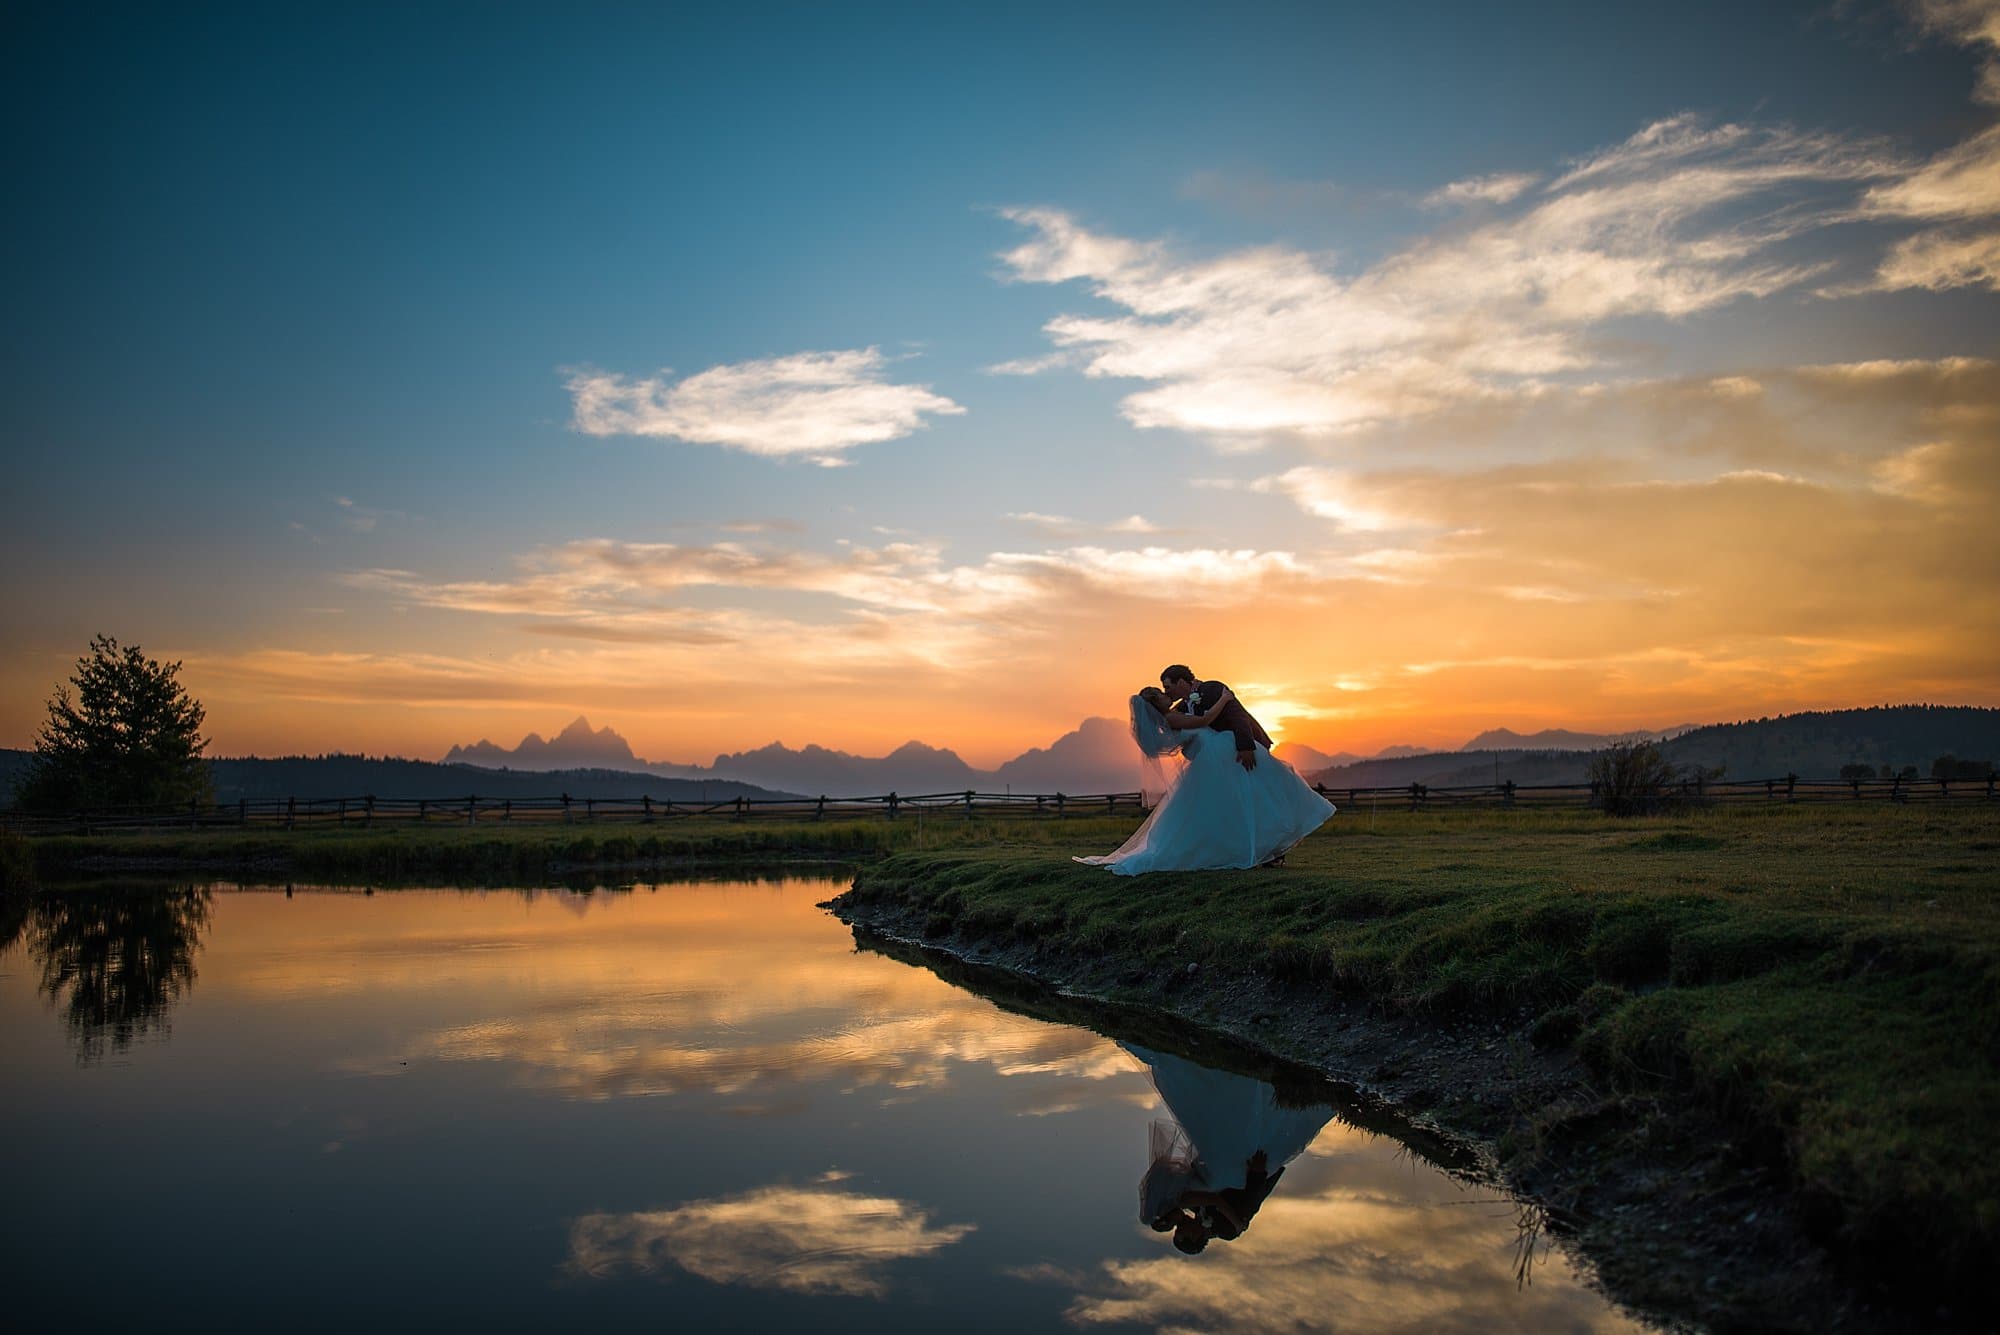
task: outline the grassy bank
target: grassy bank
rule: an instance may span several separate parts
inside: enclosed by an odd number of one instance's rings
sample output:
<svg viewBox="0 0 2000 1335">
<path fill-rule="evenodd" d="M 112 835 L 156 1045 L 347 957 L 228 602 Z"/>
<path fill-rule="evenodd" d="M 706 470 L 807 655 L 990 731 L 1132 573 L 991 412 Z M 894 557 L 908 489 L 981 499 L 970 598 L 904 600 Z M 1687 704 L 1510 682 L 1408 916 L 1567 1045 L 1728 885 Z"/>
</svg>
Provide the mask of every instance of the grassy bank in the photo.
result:
<svg viewBox="0 0 2000 1335">
<path fill-rule="evenodd" d="M 581 875 L 673 870 L 696 864 L 772 862 L 795 859 L 866 861 L 893 853 L 1005 844 L 1022 848 L 1115 845 L 1137 822 L 1130 817 L 1053 820 L 981 820 L 931 814 L 922 817 L 815 822 L 680 820 L 655 824 L 469 826 L 441 824 L 417 827 L 236 831 L 151 832 L 21 839 L 10 835 L 0 847 L 0 870 L 10 868 L 48 880 L 110 870 L 283 875 L 376 882 L 432 878 L 491 885 L 533 883 Z"/>
<path fill-rule="evenodd" d="M 1276 870 L 1119 878 L 1069 863 L 1061 850 L 1019 845 L 900 854 L 863 870 L 848 904 L 895 909 L 933 938 L 1012 943 L 1059 955 L 1110 957 L 1155 986 L 1186 971 L 1274 979 L 1300 992 L 1364 996 L 1409 1014 L 1504 1016 L 1544 1047 L 1573 1047 L 1592 1081 L 1636 1096 L 1696 1099 L 1742 1128 L 1757 1152 L 1789 1172 L 1816 1228 L 1858 1267 L 1967 1285 L 2000 1247 L 2000 1174 L 1991 1119 L 2000 1086 L 2000 809 L 1777 807 L 1620 823 L 1587 813 L 1344 813 Z"/>
</svg>

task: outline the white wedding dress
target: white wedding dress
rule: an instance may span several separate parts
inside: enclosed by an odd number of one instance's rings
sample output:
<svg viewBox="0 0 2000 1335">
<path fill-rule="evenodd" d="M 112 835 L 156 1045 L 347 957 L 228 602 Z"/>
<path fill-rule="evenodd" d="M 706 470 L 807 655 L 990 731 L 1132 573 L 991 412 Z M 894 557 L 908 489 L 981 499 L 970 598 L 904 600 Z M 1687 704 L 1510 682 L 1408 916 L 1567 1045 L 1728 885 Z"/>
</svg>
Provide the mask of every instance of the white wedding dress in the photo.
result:
<svg viewBox="0 0 2000 1335">
<path fill-rule="evenodd" d="M 1174 735 L 1185 759 L 1166 792 L 1146 820 L 1122 846 L 1109 855 L 1074 858 L 1077 862 L 1106 867 L 1121 876 L 1168 870 L 1239 869 L 1256 867 L 1287 851 L 1333 815 L 1336 808 L 1261 744 L 1257 745 L 1257 764 L 1246 772 L 1237 761 L 1234 735 L 1199 728 Z M 1151 706 L 1135 698 L 1134 717 L 1142 750 L 1148 749 L 1141 709 L 1151 712 Z"/>
</svg>

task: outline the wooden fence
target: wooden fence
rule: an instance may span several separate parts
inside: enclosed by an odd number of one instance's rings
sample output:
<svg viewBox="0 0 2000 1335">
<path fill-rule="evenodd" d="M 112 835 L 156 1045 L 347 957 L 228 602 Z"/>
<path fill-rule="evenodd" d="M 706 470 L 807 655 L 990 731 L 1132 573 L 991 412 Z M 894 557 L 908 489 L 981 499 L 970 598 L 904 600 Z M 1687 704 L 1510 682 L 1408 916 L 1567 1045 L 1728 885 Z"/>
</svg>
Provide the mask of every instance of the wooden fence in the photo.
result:
<svg viewBox="0 0 2000 1335">
<path fill-rule="evenodd" d="M 503 824 L 647 823 L 698 818 L 828 820 L 937 814 L 964 818 L 1063 817 L 1138 814 L 1146 808 L 1139 792 L 1087 795 L 1045 794 L 986 794 L 963 792 L 833 798 L 733 798 L 716 801 L 677 801 L 643 796 L 624 798 L 403 798 L 354 797 L 240 800 L 236 803 L 106 809 L 45 815 L 0 811 L 0 829 L 23 834 L 92 833 L 125 829 L 224 828 L 282 829 L 424 824 L 469 826 Z"/>
<path fill-rule="evenodd" d="M 701 818 L 814 820 L 940 815 L 967 818 L 1062 818 L 1142 813 L 1146 808 L 1142 794 L 997 794 L 962 792 L 835 798 L 732 798 L 714 802 L 629 798 L 382 798 L 372 797 L 257 799 L 224 804 L 121 808 L 48 815 L 0 811 L 0 829 L 23 834 L 93 833 L 120 830 L 233 828 L 284 829 L 425 824 L 462 825 L 628 822 L 644 823 Z M 1810 780 L 1789 776 L 1774 779 L 1686 782 L 1667 791 L 1666 799 L 1692 805 L 1797 802 L 1959 803 L 1996 800 L 1996 779 Z M 1338 806 L 1436 810 L 1469 807 L 1530 808 L 1587 807 L 1598 804 L 1597 790 L 1588 783 L 1529 785 L 1506 782 L 1485 785 L 1317 787 Z"/>
</svg>

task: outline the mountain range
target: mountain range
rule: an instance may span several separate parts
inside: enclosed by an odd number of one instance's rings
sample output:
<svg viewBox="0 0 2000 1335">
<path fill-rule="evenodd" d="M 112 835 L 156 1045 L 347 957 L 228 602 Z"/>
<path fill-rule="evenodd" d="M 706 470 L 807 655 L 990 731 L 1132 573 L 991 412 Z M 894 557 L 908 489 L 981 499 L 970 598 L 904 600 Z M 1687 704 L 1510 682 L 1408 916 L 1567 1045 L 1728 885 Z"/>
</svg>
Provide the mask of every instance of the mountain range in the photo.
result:
<svg viewBox="0 0 2000 1335">
<path fill-rule="evenodd" d="M 836 795 L 976 791 L 1093 793 L 1136 790 L 1141 780 L 1125 722 L 1110 718 L 1090 717 L 1046 747 L 1034 747 L 990 770 L 978 770 L 952 751 L 913 740 L 882 757 L 867 757 L 811 744 L 795 749 L 778 742 L 745 751 L 718 754 L 710 765 L 645 761 L 610 727 L 594 728 L 581 716 L 550 738 L 530 731 L 514 748 L 501 747 L 489 739 L 450 748 L 442 762 L 516 771 L 545 772 L 580 769 L 611 769 L 682 779 L 746 783 L 800 793 Z M 1432 753 L 1427 748 L 1392 745 L 1368 757 L 1346 752 L 1330 754 L 1300 743 L 1282 742 L 1274 753 L 1304 773 L 1376 759 Z M 1604 739 L 1577 733 L 1544 733 L 1522 738 L 1502 728 L 1489 735 L 1515 738 L 1515 746 L 1570 746 L 1580 750 L 1609 743 Z"/>
<path fill-rule="evenodd" d="M 1045 747 L 1034 747 L 992 769 L 977 769 L 953 751 L 912 740 L 881 757 L 868 757 L 811 744 L 796 749 L 777 742 L 749 750 L 718 754 L 710 765 L 644 761 L 634 755 L 628 743 L 610 727 L 594 728 L 581 716 L 550 739 L 531 732 L 514 748 L 503 748 L 488 740 L 448 750 L 444 762 L 516 771 L 546 772 L 582 768 L 613 768 L 684 780 L 726 781 L 810 795 L 846 796 L 974 791 L 986 792 L 1087 793 L 1136 791 L 1141 785 L 1141 768 L 1124 721 L 1101 717 L 1087 718 Z M 1345 754 L 1331 756 L 1300 744 L 1280 744 L 1275 753 L 1303 772 L 1359 759 Z"/>
<path fill-rule="evenodd" d="M 610 728 L 594 729 L 581 718 L 548 740 L 532 734 L 514 749 L 487 742 L 452 749 L 445 763 L 353 756 L 216 759 L 213 768 L 217 799 L 354 795 L 401 796 L 630 796 L 642 793 L 681 800 L 784 794 L 854 796 L 965 791 L 1082 794 L 1135 791 L 1142 779 L 1127 727 L 1119 719 L 1089 718 L 1045 747 L 1032 748 L 991 770 L 976 769 L 952 751 L 912 741 L 882 757 L 864 757 L 811 744 L 797 750 L 779 743 L 717 756 L 713 765 L 647 764 Z M 1836 777 L 1845 764 L 1913 766 L 1927 776 L 1932 759 L 1948 753 L 1964 759 L 2000 760 L 2000 709 L 1913 705 L 1801 713 L 1692 728 L 1630 734 L 1489 730 L 1472 741 L 1509 743 L 1452 752 L 1389 746 L 1370 758 L 1282 742 L 1275 754 L 1330 787 L 1578 782 L 1585 774 L 1591 751 L 1611 742 L 1668 735 L 1661 749 L 1671 763 L 1722 769 L 1729 778 Z M 27 764 L 28 752 L 0 750 L 0 806 L 10 800 L 14 778 Z"/>
</svg>

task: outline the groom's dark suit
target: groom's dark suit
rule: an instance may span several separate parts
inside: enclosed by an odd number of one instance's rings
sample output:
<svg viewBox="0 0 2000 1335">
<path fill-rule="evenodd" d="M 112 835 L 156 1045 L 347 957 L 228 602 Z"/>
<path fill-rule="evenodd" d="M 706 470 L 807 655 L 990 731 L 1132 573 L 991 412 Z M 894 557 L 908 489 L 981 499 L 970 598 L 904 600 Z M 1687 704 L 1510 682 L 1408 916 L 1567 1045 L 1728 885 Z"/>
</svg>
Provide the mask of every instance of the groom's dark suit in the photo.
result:
<svg viewBox="0 0 2000 1335">
<path fill-rule="evenodd" d="M 1207 726 L 1211 730 L 1235 734 L 1237 752 L 1252 751 L 1260 741 L 1267 749 L 1272 745 L 1270 736 L 1232 693 L 1230 701 Z M 1198 714 L 1206 711 L 1228 687 L 1219 681 L 1198 682 L 1180 708 L 1185 712 Z"/>
</svg>

